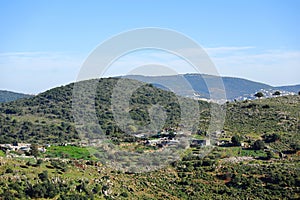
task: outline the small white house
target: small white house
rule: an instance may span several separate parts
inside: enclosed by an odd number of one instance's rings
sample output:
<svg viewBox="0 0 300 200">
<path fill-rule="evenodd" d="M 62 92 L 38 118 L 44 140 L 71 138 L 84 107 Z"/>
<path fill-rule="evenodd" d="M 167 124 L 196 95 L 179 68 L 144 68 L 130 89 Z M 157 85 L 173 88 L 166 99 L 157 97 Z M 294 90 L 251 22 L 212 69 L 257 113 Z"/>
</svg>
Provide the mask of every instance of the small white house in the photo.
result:
<svg viewBox="0 0 300 200">
<path fill-rule="evenodd" d="M 208 139 L 203 140 L 199 140 L 195 139 L 196 140 L 192 140 L 190 146 L 193 147 L 207 146 L 211 145 L 210 140 Z"/>
</svg>

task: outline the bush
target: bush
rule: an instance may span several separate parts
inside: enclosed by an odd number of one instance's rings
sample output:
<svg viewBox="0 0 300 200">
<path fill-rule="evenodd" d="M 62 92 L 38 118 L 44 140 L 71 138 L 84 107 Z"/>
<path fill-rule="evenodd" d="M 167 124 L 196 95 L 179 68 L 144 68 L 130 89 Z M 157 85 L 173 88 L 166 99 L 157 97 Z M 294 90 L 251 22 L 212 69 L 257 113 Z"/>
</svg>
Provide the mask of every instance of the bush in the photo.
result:
<svg viewBox="0 0 300 200">
<path fill-rule="evenodd" d="M 44 181 L 48 180 L 48 171 L 44 170 L 46 171 L 41 172 L 43 173 L 38 174 L 38 176 L 40 179 L 40 180 L 44 182 Z"/>
<path fill-rule="evenodd" d="M 97 184 L 96 185 L 92 190 L 93 193 L 96 194 L 100 192 L 101 190 L 101 186 Z"/>
<path fill-rule="evenodd" d="M 13 170 L 11 168 L 7 168 L 5 172 L 6 173 L 13 173 Z"/>
<path fill-rule="evenodd" d="M 38 157 L 39 155 L 38 145 L 36 144 L 32 144 L 31 147 L 30 154 L 35 157 Z"/>
<path fill-rule="evenodd" d="M 296 151 L 300 150 L 300 144 L 296 143 L 292 143 L 291 145 L 290 143 L 290 147 Z"/>
<path fill-rule="evenodd" d="M 232 145 L 235 146 L 240 146 L 241 144 L 241 138 L 239 136 L 235 135 L 231 138 Z"/>
<path fill-rule="evenodd" d="M 260 98 L 264 96 L 265 95 L 261 92 L 257 92 L 254 96 L 258 98 Z"/>
<path fill-rule="evenodd" d="M 263 150 L 265 146 L 265 144 L 262 140 L 258 140 L 254 142 L 253 147 L 254 150 Z"/>
<path fill-rule="evenodd" d="M 273 158 L 274 158 L 274 153 L 272 151 L 268 151 L 267 154 L 267 159 L 269 160 Z"/>
<path fill-rule="evenodd" d="M 39 166 L 43 163 L 43 160 L 42 159 L 38 159 L 36 164 Z"/>
<path fill-rule="evenodd" d="M 280 140 L 280 135 L 275 133 L 273 134 L 267 134 L 262 137 L 264 137 L 264 141 L 267 143 L 275 142 L 279 140 Z"/>
<path fill-rule="evenodd" d="M 266 104 L 267 105 L 263 105 L 262 108 L 266 109 L 270 108 L 270 106 Z"/>
<path fill-rule="evenodd" d="M 127 198 L 128 197 L 128 193 L 127 192 L 123 192 L 122 191 L 121 196 Z"/>
</svg>

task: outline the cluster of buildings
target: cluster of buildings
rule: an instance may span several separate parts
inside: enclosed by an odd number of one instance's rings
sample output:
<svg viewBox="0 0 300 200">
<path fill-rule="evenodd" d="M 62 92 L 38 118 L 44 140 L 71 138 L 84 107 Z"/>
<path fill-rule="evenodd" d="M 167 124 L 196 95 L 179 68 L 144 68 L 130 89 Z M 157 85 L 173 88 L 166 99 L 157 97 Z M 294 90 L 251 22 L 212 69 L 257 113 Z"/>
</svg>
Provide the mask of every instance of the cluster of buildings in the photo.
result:
<svg viewBox="0 0 300 200">
<path fill-rule="evenodd" d="M 0 144 L 0 150 L 4 151 L 5 152 L 11 152 L 11 151 L 23 153 L 30 152 L 31 148 L 31 144 L 27 143 L 17 143 L 13 144 Z M 46 147 L 48 146 L 44 146 L 42 147 L 38 147 L 38 151 L 42 152 L 43 153 L 47 152 L 46 151 Z"/>
<path fill-rule="evenodd" d="M 181 142 L 179 140 L 173 139 L 175 138 L 170 139 L 166 137 L 163 137 L 165 138 L 161 138 L 152 140 L 147 140 L 145 144 L 145 145 L 154 146 L 162 147 L 165 146 L 170 146 L 177 145 Z"/>
<path fill-rule="evenodd" d="M 254 95 L 258 92 L 262 92 L 264 96 L 261 98 L 270 98 L 278 96 L 285 96 L 290 95 L 294 95 L 297 93 L 287 91 L 271 89 L 262 89 L 254 93 L 250 94 L 246 94 L 242 96 L 236 98 L 234 99 L 238 101 L 251 100 L 256 99 L 256 97 Z M 273 94 L 277 91 L 281 92 L 280 93 L 280 95 L 275 95 Z"/>
<path fill-rule="evenodd" d="M 176 139 L 173 138 L 171 139 L 164 137 L 165 138 L 161 138 L 152 140 L 146 140 L 145 145 L 152 146 L 162 147 L 167 146 L 176 146 L 180 144 L 180 141 Z M 209 139 L 200 140 L 196 139 L 190 141 L 190 147 L 197 147 L 210 146 L 211 144 Z"/>
<path fill-rule="evenodd" d="M 180 144 L 180 140 L 177 140 L 185 133 L 181 132 L 176 132 L 173 130 L 164 130 L 161 132 L 159 132 L 155 135 L 150 136 L 150 138 L 148 134 L 136 134 L 135 137 L 142 139 L 144 139 L 144 144 L 148 146 L 155 146 L 159 147 L 170 146 L 176 146 Z M 207 139 L 193 139 L 189 141 L 190 145 L 190 147 L 201 147 L 208 146 L 212 145 L 210 140 L 209 138 Z M 212 134 L 211 137 L 215 137 L 217 138 L 225 135 L 225 131 L 217 131 Z M 222 145 L 220 144 L 222 143 L 218 144 L 216 145 Z"/>
</svg>

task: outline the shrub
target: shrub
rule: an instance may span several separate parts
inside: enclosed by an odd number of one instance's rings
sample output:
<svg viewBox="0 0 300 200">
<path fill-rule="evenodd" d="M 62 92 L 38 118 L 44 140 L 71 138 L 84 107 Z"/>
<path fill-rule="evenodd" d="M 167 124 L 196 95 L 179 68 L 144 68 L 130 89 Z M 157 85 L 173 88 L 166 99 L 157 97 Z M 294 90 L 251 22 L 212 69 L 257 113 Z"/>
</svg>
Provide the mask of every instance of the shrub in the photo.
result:
<svg viewBox="0 0 300 200">
<path fill-rule="evenodd" d="M 275 133 L 273 134 L 267 134 L 262 137 L 264 137 L 264 141 L 267 143 L 275 142 L 279 140 L 280 140 L 280 135 Z"/>
<path fill-rule="evenodd" d="M 261 92 L 257 92 L 254 96 L 258 98 L 260 98 L 264 96 L 265 95 Z"/>
<path fill-rule="evenodd" d="M 235 146 L 240 146 L 241 144 L 241 138 L 239 136 L 235 135 L 231 138 L 232 145 Z"/>
<path fill-rule="evenodd" d="M 265 144 L 262 140 L 258 140 L 254 142 L 253 147 L 254 150 L 260 150 L 264 149 L 265 145 Z"/>
<path fill-rule="evenodd" d="M 6 173 L 13 173 L 13 170 L 11 168 L 7 168 L 5 172 Z"/>
<path fill-rule="evenodd" d="M 274 153 L 272 151 L 268 151 L 267 154 L 267 159 L 270 160 L 272 158 L 274 158 Z"/>
<path fill-rule="evenodd" d="M 38 159 L 37 161 L 37 165 L 40 166 L 43 162 L 43 160 L 42 159 Z"/>
<path fill-rule="evenodd" d="M 128 197 L 128 193 L 127 192 L 123 192 L 122 191 L 121 196 L 127 198 Z"/>
<path fill-rule="evenodd" d="M 46 171 L 41 172 L 43 173 L 38 174 L 38 176 L 40 179 L 40 180 L 44 182 L 44 181 L 48 180 L 48 171 L 44 170 Z"/>
</svg>

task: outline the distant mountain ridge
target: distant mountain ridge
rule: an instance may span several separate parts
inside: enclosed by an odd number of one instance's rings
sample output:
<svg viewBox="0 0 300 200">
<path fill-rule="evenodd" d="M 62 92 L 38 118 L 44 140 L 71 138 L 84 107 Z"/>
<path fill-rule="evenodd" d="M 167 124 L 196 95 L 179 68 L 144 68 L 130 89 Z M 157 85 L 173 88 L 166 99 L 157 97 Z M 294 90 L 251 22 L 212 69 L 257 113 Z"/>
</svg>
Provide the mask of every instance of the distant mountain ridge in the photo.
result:
<svg viewBox="0 0 300 200">
<path fill-rule="evenodd" d="M 177 94 L 185 96 L 193 97 L 206 98 L 210 98 L 209 91 L 206 84 L 205 80 L 212 82 L 216 81 L 221 78 L 216 76 L 211 75 L 201 74 L 184 74 L 182 75 L 158 76 L 151 76 L 131 75 L 123 76 L 126 78 L 134 79 L 145 82 L 154 84 L 153 85 L 162 89 L 167 89 L 166 85 L 172 85 L 177 90 Z M 270 85 L 241 78 L 227 77 L 221 77 L 223 81 L 227 99 L 232 100 L 236 99 L 239 100 L 247 98 L 251 99 L 256 92 L 261 91 L 265 91 L 267 95 L 272 92 L 278 90 L 283 93 L 286 94 L 298 93 L 300 90 L 300 85 L 275 87 Z M 192 90 L 188 90 L 185 88 L 180 89 L 183 87 L 179 84 L 181 79 L 185 79 L 190 85 Z M 218 89 L 220 88 L 211 88 L 211 90 Z"/>
<path fill-rule="evenodd" d="M 292 92 L 297 93 L 300 91 L 300 83 L 299 85 L 295 85 L 285 86 L 274 87 L 279 90 L 283 90 Z"/>
<path fill-rule="evenodd" d="M 32 95 L 31 95 L 20 93 L 9 91 L 4 90 L 0 90 L 0 103 L 14 101 L 18 99 L 24 98 L 28 98 L 34 96 Z"/>
<path fill-rule="evenodd" d="M 216 81 L 222 78 L 224 85 L 227 100 L 234 100 L 253 99 L 256 92 L 261 91 L 267 96 L 272 96 L 272 92 L 279 91 L 285 95 L 293 94 L 297 94 L 300 90 L 300 84 L 295 85 L 281 86 L 274 86 L 241 78 L 233 77 L 219 77 L 211 75 L 203 74 L 178 74 L 180 75 L 158 76 L 153 76 L 131 75 L 122 76 L 123 78 L 127 78 L 149 83 L 158 88 L 168 91 L 171 89 L 166 86 L 171 86 L 176 89 L 178 95 L 195 98 L 203 98 L 210 99 L 210 95 L 205 80 L 212 82 Z M 3 90 L 0 90 L 0 103 L 14 101 L 23 98 L 27 98 L 35 96 L 26 94 Z M 187 88 L 182 85 L 183 80 L 185 80 L 189 83 L 191 88 Z M 211 90 L 218 89 L 216 88 L 211 88 Z"/>
</svg>

